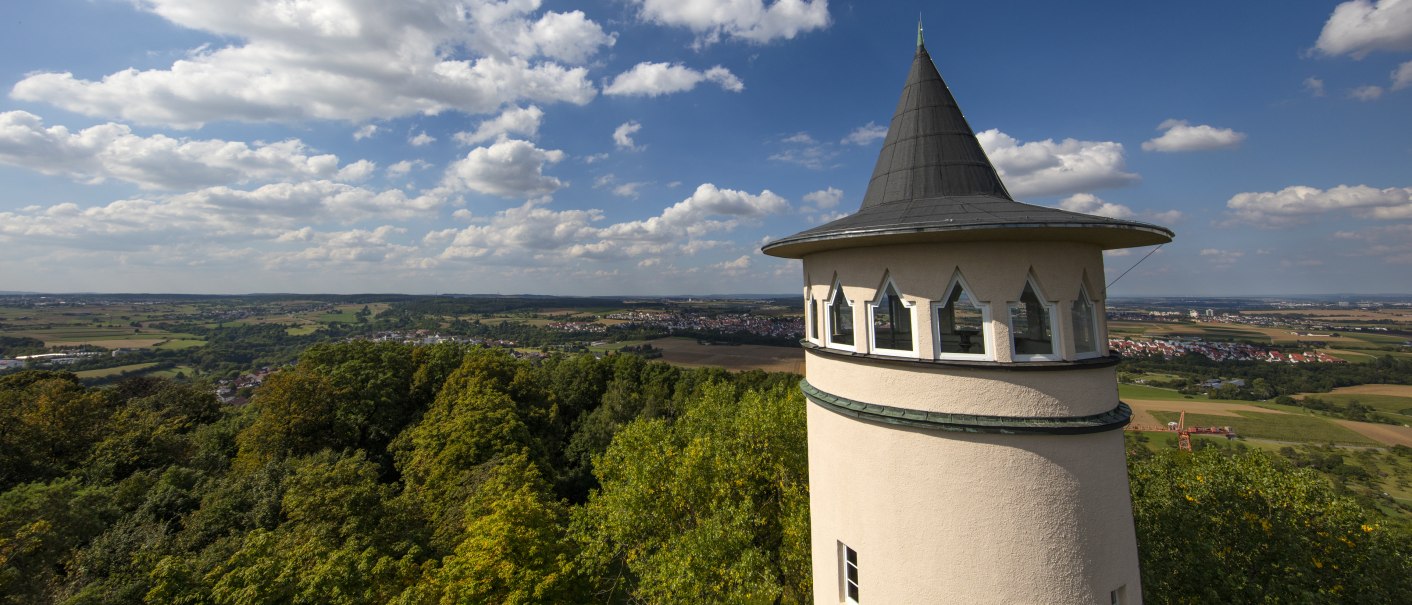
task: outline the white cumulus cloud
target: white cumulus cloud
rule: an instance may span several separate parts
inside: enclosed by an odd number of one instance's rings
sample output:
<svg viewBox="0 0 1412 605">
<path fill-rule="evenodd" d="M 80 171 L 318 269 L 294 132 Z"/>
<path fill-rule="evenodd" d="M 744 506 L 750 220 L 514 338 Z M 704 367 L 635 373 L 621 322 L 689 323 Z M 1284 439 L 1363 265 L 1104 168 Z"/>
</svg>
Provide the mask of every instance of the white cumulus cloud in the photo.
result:
<svg viewBox="0 0 1412 605">
<path fill-rule="evenodd" d="M 425 132 L 420 132 L 408 138 L 408 143 L 415 147 L 421 147 L 435 142 L 437 139 Z"/>
<path fill-rule="evenodd" d="M 712 268 L 727 275 L 737 275 L 747 270 L 751 267 L 751 259 L 749 255 L 743 255 L 733 260 L 726 261 L 712 265 Z"/>
<path fill-rule="evenodd" d="M 718 65 L 704 71 L 695 70 L 680 64 L 641 62 L 629 70 L 618 75 L 603 89 L 603 94 L 619 96 L 648 96 L 652 97 L 691 90 L 704 81 L 710 81 L 731 92 L 740 92 L 744 90 L 743 82 L 726 68 Z"/>
<path fill-rule="evenodd" d="M 270 253 L 262 259 L 266 267 L 272 269 L 314 269 L 353 264 L 387 264 L 411 257 L 419 251 L 417 247 L 397 243 L 392 239 L 406 233 L 406 228 L 385 225 L 369 230 L 363 229 L 329 232 L 317 232 L 307 227 L 294 233 L 296 238 L 282 238 L 282 241 L 295 241 L 306 242 L 311 245 L 295 251 Z"/>
<path fill-rule="evenodd" d="M 432 193 L 411 197 L 396 189 L 380 191 L 333 181 L 322 180 L 293 183 L 278 183 L 247 190 L 224 187 L 211 187 L 180 194 L 119 200 L 100 206 L 82 207 L 68 202 L 45 207 L 34 206 L 11 212 L 0 212 L 0 242 L 23 240 L 30 243 L 49 243 L 111 250 L 147 246 L 158 237 L 164 242 L 204 242 L 221 239 L 288 239 L 288 232 L 308 223 L 352 223 L 368 220 L 405 220 L 428 217 L 446 204 L 443 198 Z"/>
<path fill-rule="evenodd" d="M 1412 60 L 1401 64 L 1391 75 L 1392 82 L 1391 86 L 1392 90 L 1400 90 L 1412 86 Z"/>
<path fill-rule="evenodd" d="M 1399 220 L 1412 219 L 1412 187 L 1379 189 L 1363 185 L 1349 186 L 1341 185 L 1326 190 L 1305 186 L 1293 186 L 1274 192 L 1249 192 L 1237 194 L 1228 200 L 1227 206 L 1235 221 L 1261 226 L 1278 227 L 1301 223 L 1312 216 L 1337 211 L 1347 211 L 1360 218 L 1380 220 Z"/>
<path fill-rule="evenodd" d="M 1192 125 L 1183 120 L 1170 119 L 1161 123 L 1158 128 L 1163 134 L 1142 144 L 1142 149 L 1148 151 L 1171 152 L 1198 151 L 1237 147 L 1247 136 L 1228 128 L 1218 128 L 1207 125 Z"/>
<path fill-rule="evenodd" d="M 516 134 L 532 139 L 537 135 L 544 113 L 539 107 L 531 105 L 523 108 L 517 107 L 509 107 L 496 117 L 482 121 L 473 132 L 458 132 L 453 135 L 454 140 L 461 145 L 473 145 L 493 140 L 503 135 Z"/>
<path fill-rule="evenodd" d="M 241 184 L 282 180 L 330 179 L 350 181 L 362 180 L 371 174 L 375 165 L 364 160 L 340 168 L 338 156 L 330 154 L 314 154 L 298 139 L 250 145 L 244 142 L 209 139 L 174 138 L 158 134 L 148 137 L 136 135 L 128 126 L 115 123 L 100 124 L 74 132 L 63 126 L 46 126 L 40 117 L 24 111 L 0 112 L 0 163 L 18 166 L 46 174 L 63 176 L 88 183 L 116 180 L 132 183 L 146 189 L 200 188 L 220 184 Z"/>
<path fill-rule="evenodd" d="M 1070 211 L 1119 219 L 1130 218 L 1135 214 L 1130 208 L 1124 205 L 1105 201 L 1098 197 L 1087 193 L 1080 193 L 1068 197 L 1060 201 L 1059 208 Z"/>
<path fill-rule="evenodd" d="M 660 24 L 688 28 L 699 36 L 698 42 L 704 44 L 716 42 L 723 37 L 736 38 L 762 44 L 777 39 L 791 39 L 801 33 L 827 27 L 830 22 L 827 0 L 776 0 L 767 4 L 765 0 L 732 0 L 726 3 L 715 0 L 632 0 L 639 8 L 639 15 L 643 20 Z"/>
<path fill-rule="evenodd" d="M 839 154 L 836 146 L 828 143 L 821 143 L 806 132 L 799 132 L 785 137 L 781 140 L 786 146 L 779 151 L 770 155 L 768 159 L 797 165 L 814 170 L 822 170 L 831 166 L 833 161 Z"/>
<path fill-rule="evenodd" d="M 1360 59 L 1374 51 L 1412 51 L 1412 1 L 1404 0 L 1352 0 L 1338 5 L 1325 24 L 1314 47 L 1326 55 L 1349 55 Z"/>
<path fill-rule="evenodd" d="M 379 131 L 379 127 L 374 124 L 367 124 L 356 129 L 352 135 L 354 140 L 361 140 L 372 137 Z"/>
<path fill-rule="evenodd" d="M 1122 186 L 1137 182 L 1141 177 L 1126 171 L 1123 145 L 1116 142 L 1081 141 L 1073 139 L 1022 142 L 996 129 L 989 129 L 976 135 L 984 150 L 1003 178 L 1009 192 L 1018 197 L 1061 195 Z"/>
<path fill-rule="evenodd" d="M 804 200 L 812 203 L 817 209 L 830 209 L 836 207 L 841 201 L 843 194 L 841 190 L 833 187 L 829 187 L 823 190 L 814 191 L 803 196 Z"/>
<path fill-rule="evenodd" d="M 615 144 L 618 148 L 625 149 L 635 150 L 639 149 L 633 137 L 638 132 L 642 129 L 642 125 L 636 121 L 630 121 L 622 124 L 615 129 L 612 136 Z"/>
<path fill-rule="evenodd" d="M 424 169 L 429 168 L 432 164 L 420 159 L 414 160 L 402 160 L 389 165 L 386 171 L 388 178 L 395 179 L 405 178 L 414 169 Z"/>
<path fill-rule="evenodd" d="M 613 194 L 620 197 L 635 198 L 639 197 L 640 193 L 640 189 L 648 184 L 644 182 L 626 182 L 614 186 L 611 190 Z"/>
<path fill-rule="evenodd" d="M 1366 85 L 1355 88 L 1349 91 L 1348 96 L 1350 98 L 1365 102 L 1374 101 L 1380 98 L 1385 91 L 1382 87 L 1375 85 Z"/>
<path fill-rule="evenodd" d="M 466 157 L 451 164 L 446 170 L 443 185 L 454 190 L 469 190 L 509 198 L 523 198 L 547 195 L 565 186 L 564 182 L 554 177 L 543 174 L 544 166 L 562 161 L 564 154 L 561 150 L 541 150 L 531 142 L 515 139 L 503 139 L 487 147 L 478 147 L 469 152 Z"/>
<path fill-rule="evenodd" d="M 859 127 L 844 137 L 841 142 L 845 144 L 851 144 L 863 146 L 871 144 L 875 141 L 885 138 L 889 128 L 870 121 L 865 125 Z"/>
<path fill-rule="evenodd" d="M 84 115 L 110 117 L 143 124 L 194 128 L 211 121 L 298 121 L 312 118 L 358 121 L 443 112 L 490 113 L 502 105 L 519 101 L 586 103 L 597 94 L 584 66 L 575 66 L 616 40 L 579 12 L 547 12 L 534 20 L 540 1 L 438 0 L 411 3 L 352 0 L 257 0 L 235 3 L 218 0 L 149 0 L 136 5 L 182 27 L 213 33 L 237 42 L 215 48 L 199 47 L 166 69 L 125 69 L 92 81 L 67 73 L 46 72 L 28 75 L 12 87 L 12 96 L 25 101 L 44 102 Z"/>
<path fill-rule="evenodd" d="M 665 209 L 657 216 L 641 220 L 598 226 L 603 218 L 602 211 L 594 209 L 555 211 L 536 201 L 499 212 L 479 224 L 462 229 L 438 257 L 442 259 L 477 259 L 516 263 L 585 259 L 604 260 L 655 258 L 665 254 L 684 255 L 719 246 L 721 242 L 709 238 L 710 234 L 732 230 L 744 222 L 789 210 L 788 201 L 767 190 L 757 194 L 720 188 L 708 183 L 700 185 L 690 197 Z"/>
<path fill-rule="evenodd" d="M 1201 249 L 1199 253 L 1201 257 L 1206 258 L 1218 268 L 1225 268 L 1234 264 L 1246 254 L 1242 251 L 1238 250 L 1230 250 L 1211 248 Z"/>
<path fill-rule="evenodd" d="M 1304 88 L 1309 91 L 1312 96 L 1319 97 L 1325 96 L 1325 84 L 1323 80 L 1312 76 L 1307 78 L 1303 82 Z"/>
</svg>

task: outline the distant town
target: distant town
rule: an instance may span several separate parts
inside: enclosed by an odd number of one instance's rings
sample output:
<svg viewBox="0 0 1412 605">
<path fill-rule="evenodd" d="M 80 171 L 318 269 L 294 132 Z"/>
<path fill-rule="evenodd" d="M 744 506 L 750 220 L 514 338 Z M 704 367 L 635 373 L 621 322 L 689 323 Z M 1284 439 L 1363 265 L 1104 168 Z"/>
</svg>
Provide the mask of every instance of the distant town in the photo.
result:
<svg viewBox="0 0 1412 605">
<path fill-rule="evenodd" d="M 26 367 L 64 367 L 96 382 L 137 374 L 192 378 L 204 375 L 223 387 L 242 388 L 241 378 L 295 360 L 299 348 L 323 341 L 366 340 L 426 344 L 449 342 L 504 348 L 521 357 L 538 357 L 558 351 L 593 351 L 599 354 L 678 337 L 704 345 L 744 345 L 795 348 L 804 328 L 798 301 L 791 297 L 571 298 L 534 296 L 264 295 L 241 296 L 12 294 L 0 296 L 0 372 Z M 1379 355 L 1412 356 L 1412 297 L 1379 297 L 1370 299 L 1190 298 L 1113 299 L 1108 306 L 1110 349 L 1124 357 L 1157 356 L 1168 359 L 1194 354 L 1216 361 L 1335 364 L 1366 361 Z M 671 363 L 680 347 L 670 347 L 663 359 Z"/>
</svg>

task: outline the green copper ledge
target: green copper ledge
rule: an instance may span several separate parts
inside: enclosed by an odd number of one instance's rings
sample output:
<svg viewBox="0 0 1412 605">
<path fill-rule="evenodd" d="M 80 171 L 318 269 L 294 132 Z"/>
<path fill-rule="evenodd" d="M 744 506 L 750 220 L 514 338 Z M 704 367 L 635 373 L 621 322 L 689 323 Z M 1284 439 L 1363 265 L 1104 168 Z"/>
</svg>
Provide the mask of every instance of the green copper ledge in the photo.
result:
<svg viewBox="0 0 1412 605">
<path fill-rule="evenodd" d="M 1113 409 L 1094 415 L 1071 417 L 1019 417 L 940 413 L 872 404 L 845 398 L 822 391 L 814 387 L 806 380 L 802 380 L 799 387 L 810 400 L 832 411 L 864 420 L 917 428 L 955 432 L 1002 434 L 1037 434 L 1060 435 L 1095 433 L 1120 429 L 1130 422 L 1132 412 L 1128 405 L 1121 402 Z"/>
</svg>

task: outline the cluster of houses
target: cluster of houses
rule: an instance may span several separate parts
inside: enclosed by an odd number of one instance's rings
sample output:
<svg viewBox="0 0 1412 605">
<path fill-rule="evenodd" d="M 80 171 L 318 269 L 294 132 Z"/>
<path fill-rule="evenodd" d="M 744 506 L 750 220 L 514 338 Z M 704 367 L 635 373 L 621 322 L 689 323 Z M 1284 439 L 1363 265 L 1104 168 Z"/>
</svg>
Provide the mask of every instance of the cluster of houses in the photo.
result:
<svg viewBox="0 0 1412 605">
<path fill-rule="evenodd" d="M 252 389 L 261 385 L 276 369 L 266 366 L 252 373 L 242 374 L 233 380 L 223 378 L 216 383 L 216 396 L 223 404 L 232 405 L 242 405 L 248 402 L 248 398 L 243 396 L 241 392 L 248 393 Z"/>
<path fill-rule="evenodd" d="M 1299 363 L 1346 363 L 1346 361 L 1332 356 L 1319 351 L 1312 351 L 1288 353 L 1270 349 L 1267 361 L 1274 362 Z"/>
<path fill-rule="evenodd" d="M 17 356 L 11 359 L 0 359 L 0 370 L 23 367 L 54 366 L 70 365 L 89 358 L 111 354 L 116 356 L 118 352 L 100 351 L 63 351 L 65 352 L 43 353 Z"/>
<path fill-rule="evenodd" d="M 557 321 L 546 325 L 549 329 L 573 333 L 606 333 L 608 329 L 607 325 L 594 322 L 572 321 Z"/>
<path fill-rule="evenodd" d="M 1263 361 L 1277 363 L 1346 363 L 1343 360 L 1318 351 L 1287 352 L 1251 344 L 1235 342 L 1209 342 L 1195 338 L 1178 340 L 1156 339 L 1147 340 L 1109 339 L 1109 349 L 1126 356 L 1160 355 L 1167 359 L 1189 354 L 1198 354 L 1216 361 Z"/>
<path fill-rule="evenodd" d="M 677 312 L 651 313 L 633 311 L 604 315 L 606 319 L 624 320 L 630 322 L 624 325 L 665 328 L 671 331 L 735 333 L 745 333 L 786 338 L 798 338 L 803 336 L 803 318 L 799 316 L 769 316 L 746 313 L 709 315 Z"/>
</svg>

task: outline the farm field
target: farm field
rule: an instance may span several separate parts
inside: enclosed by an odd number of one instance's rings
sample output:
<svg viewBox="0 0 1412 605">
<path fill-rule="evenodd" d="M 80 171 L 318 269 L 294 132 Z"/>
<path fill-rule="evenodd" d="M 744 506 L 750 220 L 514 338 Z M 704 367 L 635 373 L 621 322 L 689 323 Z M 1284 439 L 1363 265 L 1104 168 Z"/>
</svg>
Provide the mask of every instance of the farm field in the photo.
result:
<svg viewBox="0 0 1412 605">
<path fill-rule="evenodd" d="M 200 347 L 205 345 L 205 341 L 198 339 L 174 339 L 162 343 L 156 344 L 154 348 L 163 349 L 182 349 Z"/>
<path fill-rule="evenodd" d="M 1405 424 L 1412 424 L 1412 385 L 1391 385 L 1379 384 L 1337 388 L 1328 393 L 1308 393 L 1297 395 L 1295 398 L 1312 397 L 1346 406 L 1351 402 L 1356 401 L 1365 406 L 1372 408 Z"/>
<path fill-rule="evenodd" d="M 153 377 L 170 379 L 174 378 L 180 373 L 191 377 L 195 372 L 195 368 L 184 365 L 180 365 L 167 369 L 148 372 L 145 374 Z"/>
<path fill-rule="evenodd" d="M 1357 322 L 1380 321 L 1390 321 L 1408 323 L 1412 323 L 1412 312 L 1402 310 L 1328 309 L 1312 309 L 1308 310 L 1290 309 L 1262 309 L 1246 311 L 1242 314 L 1263 315 L 1283 315 L 1315 317 L 1328 321 L 1339 320 Z"/>
<path fill-rule="evenodd" d="M 1158 414 L 1166 412 L 1179 413 L 1183 411 L 1188 412 L 1188 419 L 1192 418 L 1194 414 L 1213 416 L 1240 417 L 1240 413 L 1278 414 L 1287 413 L 1283 411 L 1253 406 L 1246 403 L 1220 402 L 1197 400 L 1177 402 L 1173 401 L 1160 401 L 1122 398 L 1133 410 L 1133 425 L 1141 427 L 1163 427 L 1169 420 L 1160 420 Z"/>
<path fill-rule="evenodd" d="M 76 376 L 81 379 L 103 378 L 118 375 L 125 373 L 132 374 L 139 374 L 143 370 L 158 365 L 158 362 L 150 362 L 99 369 L 75 372 Z"/>
<path fill-rule="evenodd" d="M 1412 400 L 1412 385 L 1386 384 L 1368 384 L 1349 387 L 1336 388 L 1329 394 L 1338 395 L 1368 395 L 1398 397 Z"/>
<path fill-rule="evenodd" d="M 704 345 L 691 338 L 665 338 L 656 340 L 623 342 L 594 348 L 600 350 L 615 350 L 624 346 L 648 344 L 663 351 L 660 361 L 684 367 L 721 367 L 734 371 L 742 371 L 756 369 L 773 372 L 791 372 L 803 375 L 804 369 L 804 349 L 755 345 Z"/>
<path fill-rule="evenodd" d="M 1231 403 L 1243 405 L 1248 405 L 1252 402 L 1237 400 L 1209 399 L 1204 396 L 1191 396 L 1185 395 L 1175 390 L 1149 386 L 1123 383 L 1118 383 L 1119 397 L 1126 401 L 1130 399 L 1168 401 L 1180 401 L 1185 403 L 1200 402 L 1214 402 Z"/>
<path fill-rule="evenodd" d="M 1360 422 L 1348 420 L 1334 419 L 1333 422 L 1359 433 L 1380 443 L 1392 445 L 1400 445 L 1412 447 L 1412 427 Z"/>
<path fill-rule="evenodd" d="M 4 333 L 9 336 L 28 337 L 44 341 L 46 347 L 90 345 L 109 349 L 128 348 L 145 348 L 168 342 L 181 341 L 194 344 L 173 345 L 177 347 L 186 346 L 199 346 L 205 343 L 198 337 L 190 334 L 165 332 L 160 330 L 107 327 L 76 326 L 25 330 L 9 330 Z"/>
</svg>

